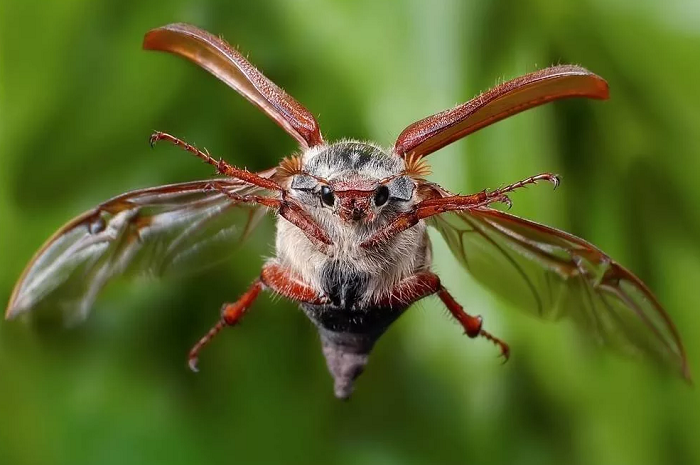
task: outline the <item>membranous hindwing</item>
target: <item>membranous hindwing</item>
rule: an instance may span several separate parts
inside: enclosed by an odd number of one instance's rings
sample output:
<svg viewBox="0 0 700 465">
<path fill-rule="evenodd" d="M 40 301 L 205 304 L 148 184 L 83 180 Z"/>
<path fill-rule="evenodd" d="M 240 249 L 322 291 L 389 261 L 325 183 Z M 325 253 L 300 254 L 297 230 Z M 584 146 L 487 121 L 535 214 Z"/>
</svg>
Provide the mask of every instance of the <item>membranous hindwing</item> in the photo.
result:
<svg viewBox="0 0 700 465">
<path fill-rule="evenodd" d="M 435 217 L 431 222 L 443 236 L 451 250 L 466 270 L 480 282 L 518 308 L 541 318 L 552 320 L 563 318 L 571 319 L 585 334 L 601 344 L 625 353 L 652 359 L 662 366 L 673 367 L 685 377 L 689 376 L 685 352 L 676 329 L 667 314 L 647 287 L 634 275 L 591 244 L 567 233 L 492 209 L 480 209 L 472 211 Z"/>
<path fill-rule="evenodd" d="M 260 190 L 235 180 L 225 179 L 212 179 L 139 190 L 116 197 L 87 212 L 68 223 L 47 241 L 27 267 L 18 286 L 14 291 L 8 309 L 8 316 L 15 316 L 32 309 L 32 314 L 38 316 L 47 315 L 59 307 L 69 324 L 82 320 L 88 313 L 100 290 L 113 278 L 120 275 L 147 277 L 183 272 L 191 272 L 230 257 L 235 251 L 234 245 L 249 235 L 264 215 L 264 209 L 253 207 L 232 200 L 224 193 L 249 194 Z"/>
</svg>

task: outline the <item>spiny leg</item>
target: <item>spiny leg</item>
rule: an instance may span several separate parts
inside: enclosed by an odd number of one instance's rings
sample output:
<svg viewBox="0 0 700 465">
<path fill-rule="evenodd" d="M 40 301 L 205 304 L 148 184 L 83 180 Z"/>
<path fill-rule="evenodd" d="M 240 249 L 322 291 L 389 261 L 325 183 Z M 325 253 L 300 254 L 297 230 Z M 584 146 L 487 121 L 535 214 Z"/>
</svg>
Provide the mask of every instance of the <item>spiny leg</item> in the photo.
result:
<svg viewBox="0 0 700 465">
<path fill-rule="evenodd" d="M 282 187 L 274 181 L 265 177 L 259 176 L 247 170 L 238 168 L 221 159 L 217 161 L 206 152 L 195 147 L 174 136 L 160 131 L 155 131 L 150 137 L 149 142 L 152 148 L 159 140 L 165 140 L 193 154 L 205 162 L 215 167 L 220 174 L 241 180 L 247 183 L 272 191 L 283 191 Z"/>
<path fill-rule="evenodd" d="M 188 363 L 191 371 L 198 372 L 197 364 L 200 351 L 225 327 L 236 325 L 253 303 L 258 296 L 263 287 L 262 282 L 257 278 L 249 289 L 234 303 L 227 303 L 222 306 L 220 320 L 210 329 L 208 333 L 199 340 L 191 350 L 188 357 Z"/>
<path fill-rule="evenodd" d="M 435 274 L 428 271 L 424 271 L 408 277 L 399 282 L 388 294 L 378 299 L 376 303 L 379 307 L 400 308 L 404 308 L 423 298 L 436 293 L 441 289 L 440 278 Z"/>
<path fill-rule="evenodd" d="M 297 302 L 303 302 L 318 305 L 328 304 L 328 299 L 315 291 L 309 286 L 291 275 L 280 266 L 274 263 L 269 263 L 263 267 L 260 278 L 256 279 L 247 291 L 234 303 L 227 303 L 222 306 L 220 320 L 195 345 L 189 353 L 188 362 L 190 369 L 196 372 L 199 353 L 224 327 L 236 325 L 254 302 L 263 288 L 267 287 L 276 292 Z"/>
<path fill-rule="evenodd" d="M 264 267 L 259 278 L 268 289 L 286 298 L 298 303 L 305 303 L 315 305 L 326 305 L 330 303 L 330 299 L 315 289 L 284 267 L 274 262 L 269 262 Z"/>
<path fill-rule="evenodd" d="M 511 206 L 510 199 L 505 195 L 508 193 L 531 184 L 535 184 L 539 181 L 547 181 L 553 184 L 555 190 L 559 186 L 560 182 L 559 176 L 551 173 L 542 173 L 511 184 L 489 192 L 484 192 L 487 200 L 493 199 L 497 201 L 504 201 L 509 207 Z"/>
<path fill-rule="evenodd" d="M 522 187 L 545 180 L 551 182 L 556 189 L 560 181 L 557 175 L 549 173 L 542 173 L 492 191 L 484 191 L 470 195 L 459 195 L 427 198 L 416 205 L 412 210 L 399 215 L 390 223 L 375 232 L 359 245 L 367 249 L 376 247 L 384 243 L 399 233 L 416 225 L 420 220 L 451 211 L 466 211 L 490 206 L 491 204 L 500 202 L 505 204 L 510 208 L 512 203 L 507 194 Z"/>
<path fill-rule="evenodd" d="M 219 173 L 271 191 L 281 192 L 281 199 L 252 195 L 239 195 L 228 191 L 216 181 L 212 181 L 211 186 L 226 195 L 233 200 L 239 202 L 260 204 L 269 208 L 276 209 L 278 214 L 299 228 L 319 249 L 323 253 L 327 255 L 331 254 L 332 241 L 325 231 L 309 216 L 301 206 L 287 197 L 286 192 L 280 185 L 271 179 L 257 175 L 246 170 L 234 167 L 223 160 L 216 161 L 207 153 L 167 133 L 156 131 L 150 136 L 150 143 L 152 147 L 160 140 L 165 140 L 193 154 L 207 163 L 216 167 Z"/>
<path fill-rule="evenodd" d="M 281 216 L 301 230 L 318 249 L 326 255 L 330 255 L 330 247 L 333 243 L 331 239 L 328 235 L 304 210 L 300 205 L 289 199 L 283 194 L 281 199 L 267 197 L 254 195 L 240 195 L 236 193 L 229 192 L 226 187 L 213 180 L 209 185 L 214 189 L 229 197 L 232 201 L 253 204 L 261 205 L 274 210 Z"/>
<path fill-rule="evenodd" d="M 438 292 L 439 297 L 454 317 L 459 321 L 468 337 L 474 338 L 480 335 L 500 347 L 501 354 L 504 358 L 504 362 L 509 359 L 510 350 L 508 345 L 504 342 L 482 329 L 482 318 L 479 316 L 473 316 L 466 313 L 461 305 L 457 303 L 450 293 L 443 287 Z"/>
</svg>

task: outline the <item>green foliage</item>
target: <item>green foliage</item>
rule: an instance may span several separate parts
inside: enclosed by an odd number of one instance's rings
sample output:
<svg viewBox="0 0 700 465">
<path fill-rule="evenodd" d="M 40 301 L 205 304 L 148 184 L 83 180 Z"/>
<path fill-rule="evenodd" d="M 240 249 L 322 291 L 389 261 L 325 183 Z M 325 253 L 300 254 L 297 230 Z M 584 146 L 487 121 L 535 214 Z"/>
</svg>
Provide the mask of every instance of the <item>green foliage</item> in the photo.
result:
<svg viewBox="0 0 700 465">
<path fill-rule="evenodd" d="M 168 131 L 240 166 L 263 170 L 294 150 L 294 141 L 222 83 L 179 58 L 140 51 L 141 38 L 148 29 L 175 21 L 192 22 L 240 46 L 263 71 L 318 115 L 325 137 L 371 139 L 388 146 L 407 124 L 469 98 L 495 83 L 553 63 L 579 63 L 609 80 L 612 98 L 609 102 L 566 101 L 527 112 L 489 128 L 430 157 L 435 179 L 454 191 L 467 192 L 496 187 L 546 170 L 561 173 L 564 184 L 555 192 L 543 185 L 514 195 L 513 213 L 564 228 L 597 244 L 647 282 L 674 317 L 687 346 L 692 372 L 700 372 L 700 295 L 695 287 L 700 280 L 700 156 L 700 78 L 698 10 L 691 2 L 509 1 L 285 2 L 69 0 L 49 2 L 32 0 L 0 2 L 0 297 L 6 301 L 21 270 L 45 238 L 69 218 L 113 195 L 136 188 L 208 177 L 212 171 L 179 149 L 162 145 L 152 152 L 146 142 L 152 129 Z M 109 286 L 85 324 L 73 329 L 0 323 L 0 464 L 242 463 L 610 463 L 700 463 L 700 404 L 696 390 L 650 368 L 583 345 L 567 325 L 541 323 L 517 312 L 482 289 L 463 272 L 435 234 L 436 270 L 468 311 L 484 315 L 486 329 L 510 342 L 513 357 L 505 366 L 498 365 L 497 350 L 484 340 L 468 340 L 432 299 L 406 313 L 379 343 L 350 403 L 336 401 L 314 329 L 293 305 L 263 297 L 240 327 L 226 332 L 203 354 L 197 376 L 186 370 L 185 353 L 216 319 L 221 302 L 235 300 L 257 274 L 264 255 L 272 253 L 273 228 L 270 219 L 232 260 L 190 278 Z"/>
</svg>

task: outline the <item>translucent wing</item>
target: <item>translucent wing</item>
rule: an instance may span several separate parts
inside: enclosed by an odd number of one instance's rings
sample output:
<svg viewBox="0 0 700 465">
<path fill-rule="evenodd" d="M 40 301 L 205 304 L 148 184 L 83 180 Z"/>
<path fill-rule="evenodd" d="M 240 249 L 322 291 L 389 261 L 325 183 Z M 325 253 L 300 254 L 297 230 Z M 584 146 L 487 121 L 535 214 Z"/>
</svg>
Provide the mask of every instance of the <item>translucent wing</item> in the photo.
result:
<svg viewBox="0 0 700 465">
<path fill-rule="evenodd" d="M 303 148 L 324 144 L 315 117 L 303 106 L 262 74 L 239 53 L 222 39 L 193 26 L 179 23 L 169 25 L 149 31 L 144 38 L 143 47 L 148 50 L 166 51 L 186 58 L 205 69 L 234 89 L 259 108 L 299 142 Z"/>
<path fill-rule="evenodd" d="M 394 153 L 403 156 L 423 157 L 473 132 L 507 117 L 531 108 L 556 100 L 574 97 L 584 97 L 598 99 L 607 99 L 609 94 L 606 81 L 582 67 L 571 65 L 561 65 L 540 70 L 503 83 L 459 106 L 425 118 L 407 127 L 399 136 L 394 146 Z"/>
<path fill-rule="evenodd" d="M 651 292 L 638 278 L 588 242 L 562 231 L 491 209 L 486 208 L 467 212 L 444 214 L 431 220 L 433 225 L 441 232 L 451 250 L 465 268 L 479 281 L 520 308 L 545 319 L 571 318 L 580 327 L 604 344 L 628 353 L 641 354 L 680 371 L 685 378 L 690 378 L 684 349 L 674 324 Z"/>
<path fill-rule="evenodd" d="M 86 317 L 97 294 L 110 279 L 123 274 L 160 275 L 175 269 L 182 270 L 209 258 L 218 259 L 229 255 L 234 244 L 247 236 L 264 214 L 264 210 L 235 202 L 220 191 L 211 188 L 213 182 L 228 192 L 244 195 L 261 190 L 236 180 L 222 179 L 169 185 L 135 191 L 118 196 L 75 218 L 56 232 L 35 255 L 23 273 L 12 294 L 6 313 L 8 319 L 31 310 L 60 308 L 69 322 Z M 272 170 L 263 174 L 272 175 Z"/>
</svg>

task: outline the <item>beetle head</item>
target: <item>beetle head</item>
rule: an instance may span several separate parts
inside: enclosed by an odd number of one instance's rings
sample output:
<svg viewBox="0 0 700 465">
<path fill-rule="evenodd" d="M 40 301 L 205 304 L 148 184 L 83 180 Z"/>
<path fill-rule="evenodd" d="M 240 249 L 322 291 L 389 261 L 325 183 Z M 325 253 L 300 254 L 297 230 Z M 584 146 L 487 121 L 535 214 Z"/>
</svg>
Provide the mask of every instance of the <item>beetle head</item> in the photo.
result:
<svg viewBox="0 0 700 465">
<path fill-rule="evenodd" d="M 387 154 L 376 146 L 364 143 L 348 141 L 342 141 L 305 156 L 299 172 L 292 177 L 291 188 L 293 194 L 311 211 L 331 213 L 347 224 L 372 223 L 379 219 L 389 219 L 399 212 L 412 208 L 415 183 L 411 178 L 402 174 L 405 167 L 404 161 L 398 157 Z"/>
</svg>

